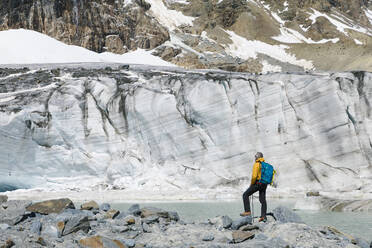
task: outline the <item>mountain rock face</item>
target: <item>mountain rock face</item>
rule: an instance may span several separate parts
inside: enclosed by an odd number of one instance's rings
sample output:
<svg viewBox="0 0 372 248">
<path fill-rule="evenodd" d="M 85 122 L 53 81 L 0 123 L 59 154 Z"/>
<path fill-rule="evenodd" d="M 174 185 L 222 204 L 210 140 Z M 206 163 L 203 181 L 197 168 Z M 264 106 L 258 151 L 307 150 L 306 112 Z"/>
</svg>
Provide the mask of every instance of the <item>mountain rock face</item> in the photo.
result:
<svg viewBox="0 0 372 248">
<path fill-rule="evenodd" d="M 372 74 L 365 72 L 343 73 L 305 73 L 271 74 L 259 76 L 245 73 L 227 73 L 215 71 L 191 71 L 150 67 L 99 67 L 94 69 L 88 68 L 36 69 L 0 69 L 0 116 L 1 162 L 0 178 L 1 182 L 14 187 L 30 187 L 37 186 L 52 187 L 93 188 L 103 185 L 114 188 L 163 190 L 220 189 L 238 188 L 248 183 L 255 152 L 262 151 L 268 162 L 273 164 L 278 171 L 278 188 L 305 191 L 312 190 L 369 192 L 371 184 L 372 160 L 372 133 L 371 124 Z"/>
<path fill-rule="evenodd" d="M 23 28 L 39 31 L 66 43 L 81 46 L 99 52 L 107 51 L 120 54 L 140 48 L 153 50 L 153 54 L 184 68 L 203 69 L 215 68 L 231 71 L 259 73 L 266 72 L 325 70 L 335 71 L 356 70 L 372 71 L 372 19 L 371 0 L 321 0 L 317 1 L 307 0 L 298 1 L 294 0 L 191 0 L 187 1 L 173 0 L 103 0 L 89 1 L 85 0 L 49 1 L 4 0 L 0 4 L 0 30 Z"/>
<path fill-rule="evenodd" d="M 57 0 L 50 1 L 40 0 L 35 1 L 15 0 L 6 0 L 0 2 L 0 30 L 24 28 L 41 32 L 66 43 L 84 47 L 97 52 L 108 51 L 121 54 L 129 50 L 134 50 L 138 48 L 151 49 L 163 43 L 169 39 L 168 31 L 155 20 L 146 14 L 150 6 L 141 0 L 133 2 L 121 0 L 120 1 L 106 0 L 98 1 L 76 0 L 69 0 L 65 1 Z"/>
</svg>

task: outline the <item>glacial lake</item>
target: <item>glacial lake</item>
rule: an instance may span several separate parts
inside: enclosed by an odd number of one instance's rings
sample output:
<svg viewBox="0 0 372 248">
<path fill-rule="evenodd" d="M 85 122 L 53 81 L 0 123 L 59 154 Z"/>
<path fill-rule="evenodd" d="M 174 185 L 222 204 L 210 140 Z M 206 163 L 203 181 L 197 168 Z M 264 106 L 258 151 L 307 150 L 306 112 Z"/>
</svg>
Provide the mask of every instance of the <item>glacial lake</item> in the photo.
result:
<svg viewBox="0 0 372 248">
<path fill-rule="evenodd" d="M 309 211 L 297 210 L 296 212 L 303 220 L 307 224 L 314 227 L 329 226 L 333 226 L 343 232 L 354 236 L 363 238 L 369 242 L 372 241 L 372 212 L 340 212 L 318 211 Z M 181 219 L 188 222 L 192 221 L 199 222 L 206 222 L 210 218 L 220 215 L 227 215 L 233 219 L 239 218 L 239 213 L 243 211 L 243 205 L 242 201 L 205 201 L 187 202 L 180 201 L 176 202 L 153 202 L 139 203 L 140 207 L 151 206 L 161 208 L 165 210 L 178 212 Z M 293 208 L 295 204 L 295 200 L 288 200 L 268 199 L 268 212 L 280 205 Z M 111 207 L 125 212 L 133 203 L 112 203 Z M 260 216 L 260 205 L 257 198 L 255 199 L 254 210 L 254 216 Z"/>
</svg>

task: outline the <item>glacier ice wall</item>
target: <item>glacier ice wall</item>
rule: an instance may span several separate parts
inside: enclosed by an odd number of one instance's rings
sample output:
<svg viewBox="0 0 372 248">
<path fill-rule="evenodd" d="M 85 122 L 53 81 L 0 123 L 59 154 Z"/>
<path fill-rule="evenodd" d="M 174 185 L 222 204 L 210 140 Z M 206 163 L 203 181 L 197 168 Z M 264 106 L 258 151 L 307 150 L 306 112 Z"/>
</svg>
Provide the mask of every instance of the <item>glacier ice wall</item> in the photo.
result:
<svg viewBox="0 0 372 248">
<path fill-rule="evenodd" d="M 238 187 L 242 184 L 247 184 L 251 174 L 253 157 L 256 151 L 262 151 L 268 161 L 279 171 L 278 188 L 313 189 L 335 191 L 366 190 L 371 181 L 372 163 L 372 73 L 362 72 L 338 73 L 299 73 L 258 75 L 212 71 L 188 71 L 176 69 L 137 66 L 129 70 L 124 67 L 103 68 L 21 69 L 0 69 L 0 183 L 17 187 L 55 187 L 96 188 L 103 187 L 129 189 L 179 189 L 184 190 Z"/>
</svg>

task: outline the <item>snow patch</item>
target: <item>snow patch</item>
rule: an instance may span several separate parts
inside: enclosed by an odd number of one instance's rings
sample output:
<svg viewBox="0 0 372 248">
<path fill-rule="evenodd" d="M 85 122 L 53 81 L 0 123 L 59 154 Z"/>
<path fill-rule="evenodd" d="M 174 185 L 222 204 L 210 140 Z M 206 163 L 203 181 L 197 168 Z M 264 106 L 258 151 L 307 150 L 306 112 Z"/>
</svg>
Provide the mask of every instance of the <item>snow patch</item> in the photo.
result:
<svg viewBox="0 0 372 248">
<path fill-rule="evenodd" d="M 262 71 L 263 73 L 274 72 L 281 72 L 282 70 L 281 66 L 273 65 L 272 65 L 265 60 L 263 61 L 262 62 L 263 67 Z"/>
<path fill-rule="evenodd" d="M 180 12 L 175 10 L 171 10 L 167 8 L 164 4 L 162 0 L 146 0 L 147 2 L 151 4 L 151 6 L 150 10 L 155 18 L 164 26 L 171 30 L 171 31 L 182 25 L 187 25 L 192 26 L 195 19 L 194 17 L 186 16 L 184 15 Z"/>
<path fill-rule="evenodd" d="M 312 39 L 308 38 L 307 38 L 300 33 L 292 29 L 281 27 L 280 29 L 281 33 L 280 35 L 273 37 L 271 37 L 275 40 L 285 43 L 302 43 L 304 42 L 310 44 L 321 44 L 329 42 L 336 43 L 339 41 L 339 38 L 329 39 L 323 39 L 319 41 L 313 41 Z"/>
<path fill-rule="evenodd" d="M 306 70 L 310 70 L 314 68 L 312 62 L 302 59 L 298 60 L 294 55 L 288 54 L 285 50 L 290 47 L 283 45 L 272 45 L 265 43 L 261 41 L 253 40 L 248 40 L 236 34 L 232 31 L 226 31 L 230 36 L 230 37 L 233 42 L 226 50 L 229 53 L 234 56 L 239 57 L 243 59 L 256 58 L 258 53 L 264 54 L 283 62 L 303 67 Z"/>
<path fill-rule="evenodd" d="M 359 41 L 358 39 L 354 39 L 354 42 L 358 45 L 363 45 L 363 42 Z"/>
<path fill-rule="evenodd" d="M 338 20 L 335 19 L 326 14 L 320 12 L 314 9 L 312 9 L 313 12 L 309 18 L 311 20 L 313 25 L 315 23 L 317 18 L 320 17 L 324 17 L 328 19 L 335 27 L 336 25 L 337 30 L 342 33 L 348 36 L 348 34 L 346 30 L 348 29 L 363 33 L 368 34 L 372 34 L 368 30 L 362 27 L 355 25 L 350 24 L 350 25 L 345 24 L 340 17 L 334 15 Z"/>
<path fill-rule="evenodd" d="M 151 51 L 147 51 L 141 49 L 121 55 L 106 52 L 100 54 L 78 46 L 67 45 L 48 36 L 38 32 L 30 30 L 19 29 L 17 30 L 8 30 L 0 32 L 0 64 L 24 64 L 47 63 L 69 63 L 92 62 L 110 62 L 136 64 L 143 64 L 165 66 L 176 66 L 158 57 L 151 55 Z"/>
<path fill-rule="evenodd" d="M 368 9 L 367 10 L 366 8 L 365 13 L 370 23 L 372 24 L 372 11 Z"/>
</svg>

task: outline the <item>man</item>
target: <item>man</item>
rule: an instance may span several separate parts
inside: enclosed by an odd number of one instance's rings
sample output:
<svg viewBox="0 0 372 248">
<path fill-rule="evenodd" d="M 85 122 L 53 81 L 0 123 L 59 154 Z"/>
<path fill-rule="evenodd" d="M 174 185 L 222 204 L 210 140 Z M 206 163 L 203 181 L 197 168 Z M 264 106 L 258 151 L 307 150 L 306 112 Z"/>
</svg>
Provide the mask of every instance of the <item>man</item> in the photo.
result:
<svg viewBox="0 0 372 248">
<path fill-rule="evenodd" d="M 250 216 L 251 214 L 249 197 L 254 193 L 258 191 L 259 191 L 259 200 L 261 204 L 261 217 L 259 218 L 259 222 L 263 221 L 264 222 L 268 221 L 267 220 L 266 215 L 267 210 L 266 195 L 267 184 L 260 183 L 259 181 L 261 178 L 261 162 L 265 161 L 261 152 L 257 152 L 255 156 L 255 162 L 253 166 L 253 170 L 252 174 L 251 183 L 250 187 L 244 192 L 243 196 L 244 210 L 246 211 L 240 214 L 242 216 Z"/>
</svg>

